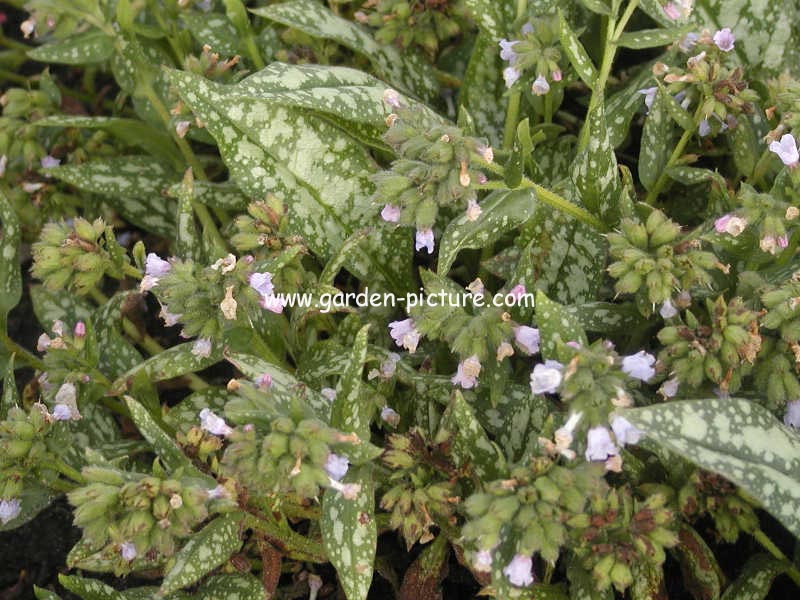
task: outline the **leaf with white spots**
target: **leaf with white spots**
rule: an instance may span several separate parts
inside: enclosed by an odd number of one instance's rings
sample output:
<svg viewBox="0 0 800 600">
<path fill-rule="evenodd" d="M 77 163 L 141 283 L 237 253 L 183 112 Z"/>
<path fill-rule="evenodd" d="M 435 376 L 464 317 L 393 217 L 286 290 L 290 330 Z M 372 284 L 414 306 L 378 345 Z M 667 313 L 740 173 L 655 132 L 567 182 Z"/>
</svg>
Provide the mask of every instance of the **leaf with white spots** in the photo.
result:
<svg viewBox="0 0 800 600">
<path fill-rule="evenodd" d="M 683 165 L 679 165 L 668 168 L 666 172 L 671 179 L 686 185 L 694 185 L 711 182 L 715 182 L 724 188 L 726 181 L 719 173 L 704 168 L 690 167 Z"/>
<path fill-rule="evenodd" d="M 198 391 L 191 394 L 175 406 L 170 408 L 164 416 L 164 421 L 174 429 L 186 433 L 190 429 L 198 425 L 200 421 L 199 414 L 205 408 L 209 408 L 217 414 L 222 414 L 231 395 L 225 389 L 210 387 Z"/>
<path fill-rule="evenodd" d="M 748 559 L 740 574 L 734 582 L 730 584 L 723 594 L 720 600 L 764 600 L 768 595 L 775 578 L 786 571 L 788 565 L 766 554 L 758 554 Z"/>
<path fill-rule="evenodd" d="M 362 487 L 354 499 L 347 499 L 338 491 L 331 489 L 326 490 L 323 497 L 320 525 L 325 552 L 336 569 L 340 584 L 348 600 L 366 600 L 372 579 L 377 543 L 377 524 L 375 518 L 375 487 L 372 477 L 372 465 L 366 465 L 356 468 L 351 467 L 343 480 L 345 484 L 356 483 Z"/>
<path fill-rule="evenodd" d="M 628 137 L 630 123 L 638 109 L 644 106 L 644 96 L 636 92 L 653 85 L 652 63 L 645 63 L 626 83 L 624 87 L 607 98 L 605 106 L 605 115 L 610 143 L 615 149 Z"/>
<path fill-rule="evenodd" d="M 665 27 L 671 27 L 676 23 L 665 14 L 661 0 L 639 0 L 639 8 L 649 16 L 657 23 Z"/>
<path fill-rule="evenodd" d="M 10 201 L 6 196 L 4 192 L 0 190 L 0 223 L 2 227 L 0 231 L 0 334 L 5 334 L 5 326 L 7 314 L 20 302 L 22 291 L 22 281 L 20 267 L 19 247 L 21 239 L 21 230 L 18 218 Z"/>
<path fill-rule="evenodd" d="M 604 334 L 615 333 L 619 334 L 631 331 L 643 325 L 644 319 L 633 303 L 594 302 L 568 306 L 565 309 L 576 317 L 585 330 Z"/>
<path fill-rule="evenodd" d="M 299 68 L 274 65 L 233 86 L 222 86 L 185 72 L 171 71 L 171 79 L 179 94 L 204 123 L 216 141 L 233 178 L 247 195 L 258 198 L 273 194 L 287 205 L 287 233 L 297 235 L 323 260 L 329 259 L 351 233 L 377 219 L 378 207 L 370 201 L 374 186 L 369 179 L 377 167 L 365 147 L 343 133 L 338 127 L 304 107 L 302 101 L 327 105 L 334 101 L 348 111 L 358 111 L 363 105 L 373 111 L 383 111 L 382 101 L 374 97 L 376 86 L 347 91 L 349 81 L 364 82 L 364 74 L 349 69 Z M 405 289 L 399 273 L 405 272 L 411 257 L 410 247 L 402 248 L 387 242 L 388 230 L 377 229 L 363 244 L 363 251 L 346 264 L 348 270 L 361 277 L 379 278 L 392 289 Z M 288 89 L 275 91 L 277 85 Z"/>
<path fill-rule="evenodd" d="M 591 88 L 593 87 L 597 78 L 597 72 L 595 67 L 588 55 L 585 49 L 567 21 L 564 15 L 559 10 L 560 35 L 561 47 L 578 74 L 585 84 Z"/>
<path fill-rule="evenodd" d="M 327 8 L 319 4 L 301 0 L 296 0 L 250 10 L 253 13 L 289 27 L 300 30 L 311 36 L 334 41 L 365 57 L 372 62 L 376 71 L 390 83 L 401 90 L 431 101 L 438 96 L 439 87 L 433 72 L 422 55 L 417 50 L 410 48 L 403 51 L 391 45 L 382 45 L 375 41 L 367 31 L 358 25 L 334 14 Z"/>
<path fill-rule="evenodd" d="M 153 418 L 144 406 L 128 395 L 124 399 L 133 421 L 140 433 L 151 445 L 167 469 L 172 472 L 182 468 L 187 474 L 197 472 L 190 459 L 186 457 L 176 443 L 161 427 Z"/>
<path fill-rule="evenodd" d="M 541 354 L 543 358 L 564 361 L 565 357 L 559 355 L 557 351 L 558 343 L 565 343 L 573 341 L 583 345 L 587 344 L 586 335 L 581 324 L 575 316 L 562 305 L 549 299 L 543 292 L 536 292 L 536 323 L 540 331 L 541 345 Z"/>
<path fill-rule="evenodd" d="M 209 578 L 199 589 L 195 598 L 199 600 L 266 600 L 266 592 L 261 582 L 254 576 L 250 574 L 222 574 Z"/>
<path fill-rule="evenodd" d="M 211 52 L 218 53 L 221 57 L 230 58 L 237 54 L 245 54 L 235 28 L 225 16 L 219 13 L 204 14 L 183 9 L 180 14 L 180 19 L 186 28 L 200 45 L 208 45 Z"/>
<path fill-rule="evenodd" d="M 0 420 L 4 420 L 10 408 L 19 406 L 19 394 L 17 389 L 14 371 L 14 358 L 12 355 L 5 366 L 5 371 L 3 377 L 3 386 L 2 395 L 0 395 Z"/>
<path fill-rule="evenodd" d="M 719 0 L 696 0 L 694 14 L 698 23 L 713 30 L 729 26 L 735 36 L 735 50 L 741 60 L 752 69 L 760 68 L 774 75 L 786 69 L 795 69 L 798 64 L 798 50 L 800 39 L 800 34 L 795 26 L 795 20 L 787 16 L 796 15 L 800 7 L 798 0 L 784 0 L 777 2 L 770 0 L 738 0 L 734 2 Z"/>
<path fill-rule="evenodd" d="M 193 535 L 186 544 L 175 556 L 166 573 L 159 592 L 162 596 L 193 584 L 213 570 L 227 562 L 231 555 L 241 547 L 242 542 L 239 535 L 240 523 L 243 516 L 239 513 L 229 513 L 218 517 L 212 521 L 199 532 Z"/>
<path fill-rule="evenodd" d="M 459 104 L 473 119 L 476 131 L 489 139 L 490 143 L 496 146 L 500 144 L 502 140 L 506 101 L 504 94 L 506 87 L 502 74 L 504 62 L 500 59 L 498 42 L 489 32 L 481 31 L 476 38 L 458 96 Z"/>
<path fill-rule="evenodd" d="M 66 589 L 79 597 L 83 600 L 124 600 L 122 594 L 110 586 L 98 580 L 86 578 L 76 575 L 69 575 L 59 574 L 58 579 L 60 584 Z"/>
<path fill-rule="evenodd" d="M 18 497 L 20 501 L 20 511 L 18 515 L 4 524 L 0 524 L 0 532 L 9 531 L 21 526 L 27 523 L 36 517 L 39 513 L 50 505 L 56 497 L 51 490 L 37 483 L 26 481 L 23 489 Z"/>
<path fill-rule="evenodd" d="M 31 299 L 34 313 L 42 328 L 49 333 L 55 320 L 61 320 L 66 324 L 72 326 L 79 320 L 86 322 L 92 319 L 93 307 L 85 300 L 70 294 L 51 292 L 41 285 L 33 285 L 30 289 Z"/>
<path fill-rule="evenodd" d="M 480 28 L 490 34 L 494 39 L 496 45 L 498 40 L 507 36 L 509 28 L 515 17 L 516 8 L 513 2 L 490 0 L 466 0 L 465 5 L 473 17 Z"/>
<path fill-rule="evenodd" d="M 175 247 L 176 255 L 182 259 L 201 260 L 202 250 L 201 239 L 195 221 L 195 216 L 192 203 L 195 199 L 194 192 L 194 179 L 191 169 L 187 169 L 177 192 L 176 230 Z"/>
<path fill-rule="evenodd" d="M 666 165 L 673 146 L 672 142 L 674 127 L 667 108 L 665 96 L 666 92 L 660 89 L 655 96 L 652 106 L 644 122 L 638 168 L 639 177 L 645 189 L 650 190 L 664 169 Z"/>
<path fill-rule="evenodd" d="M 234 182 L 211 182 L 200 180 L 195 180 L 193 184 L 194 197 L 197 202 L 212 208 L 243 212 L 251 200 L 247 195 L 242 192 Z M 167 193 L 172 197 L 177 197 L 180 192 L 181 183 L 177 183 L 170 186 Z"/>
<path fill-rule="evenodd" d="M 655 441 L 705 469 L 718 473 L 745 489 L 796 536 L 800 537 L 800 435 L 777 420 L 766 408 L 743 399 L 730 398 L 724 400 L 714 399 L 678 401 L 625 411 L 625 417 Z"/>
<path fill-rule="evenodd" d="M 626 32 L 619 37 L 616 44 L 621 47 L 635 49 L 643 49 L 666 46 L 679 40 L 686 34 L 693 30 L 693 26 L 685 26 L 666 29 L 654 29 Z"/>
<path fill-rule="evenodd" d="M 489 195 L 481 204 L 482 212 L 475 221 L 470 221 L 465 213 L 450 221 L 441 239 L 437 272 L 441 275 L 448 273 L 460 250 L 468 248 L 483 248 L 498 240 L 502 235 L 518 227 L 534 214 L 535 196 L 531 189 L 510 191 L 496 191 Z"/>
<path fill-rule="evenodd" d="M 61 597 L 56 594 L 55 593 L 40 587 L 34 585 L 33 590 L 36 600 L 62 600 Z"/>
<path fill-rule="evenodd" d="M 596 108 L 587 115 L 588 141 L 586 148 L 577 155 L 572 167 L 571 176 L 583 204 L 589 211 L 598 216 L 607 224 L 614 225 L 619 221 L 619 198 L 620 182 L 615 153 L 608 133 L 603 102 L 598 102 Z"/>
<path fill-rule="evenodd" d="M 120 332 L 120 324 L 122 317 L 122 305 L 136 293 L 132 291 L 123 291 L 114 295 L 103 305 L 95 310 L 92 316 L 92 322 L 99 352 L 99 367 L 102 372 L 113 377 L 118 377 L 143 362 L 143 358 L 138 351 Z"/>
<path fill-rule="evenodd" d="M 258 357 L 242 353 L 233 352 L 225 354 L 225 358 L 248 378 L 254 380 L 265 373 L 271 377 L 272 385 L 265 391 L 263 401 L 275 406 L 278 411 L 288 415 L 291 411 L 293 399 L 300 398 L 314 415 L 325 422 L 329 422 L 331 413 L 331 403 L 322 394 L 307 386 L 285 370 Z M 226 415 L 235 422 L 247 423 L 250 418 L 257 417 L 260 410 L 262 419 L 266 416 L 263 409 L 251 403 L 239 403 L 237 398 L 226 405 Z"/>
<path fill-rule="evenodd" d="M 490 441 L 483 427 L 460 391 L 455 391 L 440 421 L 440 435 L 445 432 L 452 436 L 452 455 L 457 467 L 471 465 L 479 478 L 483 481 L 498 479 L 505 475 L 507 469 L 504 457 L 495 444 Z"/>
<path fill-rule="evenodd" d="M 162 381 L 175 378 L 190 373 L 200 371 L 218 362 L 222 357 L 219 344 L 212 344 L 212 349 L 209 356 L 197 355 L 193 353 L 195 342 L 186 342 L 169 348 L 155 355 L 123 374 L 114 385 L 115 390 L 119 384 L 124 387 L 125 382 L 143 370 L 152 381 Z"/>
<path fill-rule="evenodd" d="M 175 234 L 175 213 L 171 201 L 163 195 L 163 191 L 177 178 L 172 172 L 166 169 L 160 161 L 145 156 L 112 157 L 111 158 L 79 165 L 67 165 L 46 169 L 47 174 L 86 192 L 102 196 L 104 201 L 120 213 L 125 220 L 146 230 L 165 237 L 173 238 Z"/>
<path fill-rule="evenodd" d="M 172 165 L 177 168 L 183 164 L 183 160 L 170 136 L 162 130 L 155 128 L 140 120 L 127 118 L 94 116 L 66 115 L 51 115 L 32 122 L 31 125 L 38 127 L 67 128 L 74 128 L 106 131 L 114 136 L 127 145 L 139 147 L 154 157 Z"/>
<path fill-rule="evenodd" d="M 696 597 L 705 598 L 719 598 L 721 590 L 725 577 L 718 564 L 713 552 L 701 535 L 692 527 L 686 523 L 682 523 L 678 532 L 678 543 L 673 551 L 680 565 L 684 581 L 688 589 L 693 590 Z"/>
<path fill-rule="evenodd" d="M 360 329 L 355 338 L 348 362 L 337 387 L 337 394 L 333 404 L 331 415 L 331 425 L 345 432 L 354 432 L 362 440 L 369 440 L 372 402 L 368 396 L 362 394 L 362 375 L 367 353 L 367 346 L 369 325 L 365 325 Z"/>
<path fill-rule="evenodd" d="M 114 49 L 113 39 L 101 31 L 94 30 L 86 32 L 79 33 L 64 39 L 53 40 L 44 45 L 28 51 L 28 57 L 39 62 L 72 65 L 84 65 L 101 63 L 109 59 L 113 55 Z"/>
<path fill-rule="evenodd" d="M 122 597 L 126 600 L 153 600 L 158 592 L 159 588 L 154 586 L 144 586 L 146 587 L 130 588 L 121 591 Z M 162 600 L 192 600 L 196 597 L 184 592 L 178 591 L 165 596 Z"/>
</svg>

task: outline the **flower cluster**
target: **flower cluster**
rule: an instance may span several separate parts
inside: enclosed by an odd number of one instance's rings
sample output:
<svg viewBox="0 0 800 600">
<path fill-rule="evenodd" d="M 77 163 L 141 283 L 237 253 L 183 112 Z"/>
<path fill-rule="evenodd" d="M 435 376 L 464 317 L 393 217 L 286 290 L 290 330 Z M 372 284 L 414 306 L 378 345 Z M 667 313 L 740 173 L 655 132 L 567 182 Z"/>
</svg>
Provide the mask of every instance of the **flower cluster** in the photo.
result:
<svg viewBox="0 0 800 600">
<path fill-rule="evenodd" d="M 0 518 L 4 524 L 19 514 L 19 498 L 27 484 L 42 481 L 51 481 L 58 475 L 52 468 L 56 455 L 54 449 L 57 443 L 52 440 L 50 435 L 53 419 L 43 404 L 37 402 L 27 411 L 17 407 L 11 407 L 4 420 L 0 421 L 0 499 L 4 504 L 0 506 Z"/>
<path fill-rule="evenodd" d="M 508 40 L 503 38 L 500 42 L 500 57 L 509 64 L 502 73 L 507 87 L 512 88 L 530 70 L 536 75 L 530 89 L 535 96 L 542 96 L 550 91 L 551 83 L 562 82 L 561 54 L 559 47 L 559 24 L 557 14 L 537 18 L 524 24 L 521 29 L 519 39 Z"/>
</svg>

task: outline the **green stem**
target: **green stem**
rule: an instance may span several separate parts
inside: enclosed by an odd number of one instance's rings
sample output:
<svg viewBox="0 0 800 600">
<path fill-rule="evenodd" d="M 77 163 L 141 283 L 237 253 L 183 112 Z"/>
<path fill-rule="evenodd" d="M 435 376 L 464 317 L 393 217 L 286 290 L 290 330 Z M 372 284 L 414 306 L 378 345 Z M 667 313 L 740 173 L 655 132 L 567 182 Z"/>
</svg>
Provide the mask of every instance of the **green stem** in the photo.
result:
<svg viewBox="0 0 800 600">
<path fill-rule="evenodd" d="M 668 170 L 675 165 L 682 155 L 686 146 L 693 135 L 694 131 L 685 129 L 669 158 L 664 168 L 653 186 L 649 191 L 646 197 L 645 202 L 650 205 L 653 205 L 669 179 Z M 695 124 L 702 113 L 702 104 L 697 109 L 693 118 Z"/>
<path fill-rule="evenodd" d="M 18 74 L 4 69 L 0 69 L 0 80 L 4 80 L 13 82 L 21 85 L 25 85 L 29 82 L 27 78 Z"/>
<path fill-rule="evenodd" d="M 254 529 L 264 534 L 270 540 L 276 542 L 276 546 L 289 558 L 318 563 L 325 563 L 329 560 L 322 546 L 296 533 L 290 528 L 281 527 L 277 522 L 270 522 L 251 513 L 245 513 L 243 523 L 245 527 Z"/>
<path fill-rule="evenodd" d="M 786 574 L 798 585 L 800 585 L 800 571 L 793 566 L 791 562 L 783 553 L 761 529 L 757 529 L 752 534 L 758 543 L 774 557 L 779 560 L 786 563 Z"/>
<path fill-rule="evenodd" d="M 58 472 L 79 484 L 85 484 L 86 480 L 79 471 L 69 465 L 60 459 L 56 459 L 53 466 Z"/>
<path fill-rule="evenodd" d="M 249 57 L 258 71 L 265 67 L 265 63 L 257 46 L 256 45 L 251 31 L 245 40 L 245 46 Z"/>
<path fill-rule="evenodd" d="M 509 151 L 513 146 L 519 114 L 521 99 L 521 90 L 518 88 L 510 92 L 507 108 L 505 121 L 502 148 Z M 520 21 L 527 13 L 527 0 L 517 0 L 516 11 L 516 19 Z"/>
<path fill-rule="evenodd" d="M 608 232 L 608 227 L 601 221 L 589 212 L 559 195 L 523 177 L 520 187 L 533 189 L 536 193 L 537 199 L 561 212 L 565 213 L 601 232 Z"/>
</svg>

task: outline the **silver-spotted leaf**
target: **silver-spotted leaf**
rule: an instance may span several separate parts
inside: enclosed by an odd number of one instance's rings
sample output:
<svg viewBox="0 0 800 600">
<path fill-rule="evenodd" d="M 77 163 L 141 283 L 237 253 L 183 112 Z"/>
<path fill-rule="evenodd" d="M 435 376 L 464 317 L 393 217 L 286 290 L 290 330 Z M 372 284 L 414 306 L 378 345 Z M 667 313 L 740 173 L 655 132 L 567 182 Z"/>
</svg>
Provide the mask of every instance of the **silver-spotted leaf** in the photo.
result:
<svg viewBox="0 0 800 600">
<path fill-rule="evenodd" d="M 764 407 L 743 399 L 730 398 L 725 400 L 713 399 L 678 401 L 625 411 L 625 417 L 645 432 L 649 438 L 704 468 L 722 475 L 746 490 L 796 536 L 800 536 L 800 434 L 782 424 Z"/>
<path fill-rule="evenodd" d="M 456 391 L 441 418 L 440 425 L 440 435 L 445 431 L 452 436 L 453 457 L 457 466 L 471 465 L 479 478 L 483 481 L 497 479 L 504 475 L 506 470 L 505 459 L 496 446 L 489 439 L 486 432 L 468 403 L 460 391 Z"/>
<path fill-rule="evenodd" d="M 595 67 L 582 44 L 570 26 L 563 13 L 559 12 L 560 32 L 561 47 L 579 76 L 588 87 L 593 88 L 597 78 L 597 72 Z"/>
<path fill-rule="evenodd" d="M 39 62 L 72 65 L 81 65 L 101 63 L 109 59 L 114 51 L 113 39 L 103 32 L 96 30 L 79 33 L 64 39 L 50 41 L 46 44 L 32 50 L 28 51 L 28 57 Z"/>
<path fill-rule="evenodd" d="M 199 589 L 196 596 L 197 600 L 267 600 L 266 592 L 259 579 L 250 574 L 222 574 L 209 578 Z"/>
<path fill-rule="evenodd" d="M 673 147 L 672 139 L 674 127 L 667 108 L 665 96 L 666 92 L 659 89 L 644 123 L 638 167 L 638 174 L 643 186 L 648 190 L 652 188 L 665 167 Z"/>
<path fill-rule="evenodd" d="M 587 343 L 586 334 L 578 319 L 562 305 L 549 299 L 544 293 L 536 292 L 536 323 L 540 331 L 542 357 L 546 359 L 562 360 L 557 351 L 558 342 L 565 343 L 573 341 L 583 345 Z"/>
<path fill-rule="evenodd" d="M 766 554 L 758 554 L 750 557 L 737 578 L 724 592 L 720 600 L 763 600 L 767 598 L 773 582 L 776 577 L 786 571 L 788 565 Z"/>
<path fill-rule="evenodd" d="M 5 334 L 5 323 L 7 315 L 20 301 L 22 292 L 22 281 L 20 268 L 19 249 L 21 237 L 21 230 L 18 218 L 11 203 L 3 191 L 0 191 L 0 223 L 2 227 L 0 231 L 0 334 Z"/>
<path fill-rule="evenodd" d="M 132 397 L 126 395 L 125 403 L 137 428 L 141 434 L 151 445 L 167 469 L 172 472 L 182 468 L 187 471 L 196 471 L 190 460 L 181 450 L 176 443 L 161 427 L 144 407 Z"/>
</svg>

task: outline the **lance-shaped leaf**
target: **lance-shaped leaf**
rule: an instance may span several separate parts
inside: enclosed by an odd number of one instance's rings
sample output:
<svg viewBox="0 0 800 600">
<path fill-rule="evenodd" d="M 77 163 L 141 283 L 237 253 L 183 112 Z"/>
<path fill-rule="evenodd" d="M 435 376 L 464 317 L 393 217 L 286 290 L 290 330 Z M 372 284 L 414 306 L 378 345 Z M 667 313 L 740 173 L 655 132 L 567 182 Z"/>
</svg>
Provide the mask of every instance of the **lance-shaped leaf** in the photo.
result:
<svg viewBox="0 0 800 600">
<path fill-rule="evenodd" d="M 558 342 L 564 343 L 573 341 L 583 345 L 587 344 L 587 339 L 584 331 L 578 319 L 562 305 L 549 299 L 544 293 L 536 292 L 536 322 L 540 331 L 541 343 L 541 353 L 543 358 L 558 360 L 563 362 L 564 358 L 559 356 L 557 350 Z"/>
<path fill-rule="evenodd" d="M 0 525 L 0 532 L 11 530 L 21 526 L 30 521 L 51 504 L 55 497 L 49 489 L 36 483 L 26 483 L 18 498 L 20 502 L 20 512 L 16 517 Z"/>
<path fill-rule="evenodd" d="M 222 86 L 184 72 L 171 71 L 171 79 L 183 99 L 205 124 L 218 143 L 220 151 L 233 177 L 244 192 L 254 197 L 265 197 L 270 192 L 286 203 L 288 210 L 288 232 L 302 237 L 307 245 L 323 260 L 327 260 L 355 230 L 377 219 L 378 208 L 369 200 L 374 189 L 369 177 L 375 166 L 366 149 L 327 121 L 300 107 L 280 105 L 280 97 L 288 98 L 292 95 L 272 92 L 267 83 L 275 74 L 267 69 L 234 86 Z M 348 264 L 348 270 L 362 277 L 380 278 L 392 289 L 404 289 L 404 279 L 397 275 L 410 268 L 410 248 L 388 244 L 382 230 L 376 229 L 355 261 Z M 341 70 L 289 70 L 279 79 L 284 86 L 306 91 L 306 97 L 325 93 L 323 81 L 341 104 L 345 101 L 336 91 L 342 80 Z M 309 82 L 318 89 L 313 93 L 306 86 Z M 353 70 L 348 76 L 357 77 Z"/>
<path fill-rule="evenodd" d="M 22 290 L 22 282 L 20 269 L 19 248 L 21 236 L 20 224 L 12 205 L 4 191 L 0 190 L 0 237 L 0 330 L 0 334 L 5 334 L 5 326 L 7 314 L 20 302 Z"/>
<path fill-rule="evenodd" d="M 122 308 L 125 303 L 133 299 L 135 292 L 129 291 L 123 291 L 114 295 L 103 305 L 95 310 L 91 320 L 99 350 L 99 364 L 101 371 L 114 377 L 118 377 L 143 362 L 142 356 L 120 332 L 120 324 L 122 317 Z"/>
<path fill-rule="evenodd" d="M 370 325 L 366 325 L 359 330 L 356 336 L 347 366 L 339 381 L 331 415 L 331 425 L 344 431 L 356 433 L 363 440 L 369 440 L 371 413 L 371 403 L 366 397 L 362 397 L 362 374 L 367 352 L 367 336 Z"/>
<path fill-rule="evenodd" d="M 61 597 L 56 594 L 55 593 L 35 585 L 34 584 L 33 589 L 34 595 L 37 600 L 62 600 Z"/>
<path fill-rule="evenodd" d="M 664 90 L 658 90 L 650 110 L 644 122 L 638 167 L 638 174 L 643 186 L 647 189 L 651 189 L 667 164 L 668 159 L 673 147 L 672 140 L 674 128 L 667 108 Z"/>
<path fill-rule="evenodd" d="M 770 73 L 796 68 L 798 61 L 798 32 L 793 20 L 786 15 L 795 15 L 800 7 L 798 0 L 785 0 L 778 2 L 751 1 L 732 4 L 721 0 L 698 0 L 695 4 L 695 14 L 699 22 L 713 30 L 725 27 L 731 28 L 736 38 L 735 51 L 743 62 L 753 69 L 760 67 Z"/>
<path fill-rule="evenodd" d="M 251 199 L 239 189 L 234 182 L 225 182 L 219 183 L 199 180 L 195 180 L 193 184 L 194 196 L 196 201 L 209 207 L 240 212 L 244 212 Z M 171 186 L 168 191 L 170 196 L 177 198 L 182 184 L 178 183 Z"/>
<path fill-rule="evenodd" d="M 124 600 L 122 594 L 112 587 L 98 580 L 86 578 L 76 575 L 69 575 L 59 574 L 58 579 L 60 584 L 66 589 L 79 597 L 83 600 Z"/>
<path fill-rule="evenodd" d="M 176 217 L 177 229 L 175 243 L 176 255 L 184 259 L 200 260 L 202 252 L 201 243 L 194 217 L 194 212 L 192 204 L 194 200 L 194 177 L 191 169 L 187 169 L 177 194 L 177 213 Z"/>
<path fill-rule="evenodd" d="M 642 325 L 644 320 L 641 314 L 632 303 L 622 304 L 607 302 L 593 302 L 584 304 L 567 306 L 566 310 L 575 315 L 585 330 L 600 333 L 619 333 L 628 332 Z"/>
<path fill-rule="evenodd" d="M 625 417 L 646 433 L 649 438 L 704 468 L 722 475 L 746 490 L 796 536 L 800 536 L 800 435 L 782 424 L 764 407 L 743 399 L 730 398 L 724 400 L 712 399 L 679 401 L 626 411 Z"/>
<path fill-rule="evenodd" d="M 623 33 L 617 40 L 616 44 L 621 47 L 636 49 L 643 49 L 666 46 L 680 40 L 680 38 L 694 29 L 692 25 L 667 29 L 650 29 Z"/>
<path fill-rule="evenodd" d="M 737 579 L 723 592 L 721 600 L 764 600 L 768 594 L 775 578 L 787 570 L 787 564 L 765 554 L 758 554 L 749 558 Z"/>
<path fill-rule="evenodd" d="M 226 354 L 225 358 L 251 380 L 265 374 L 270 376 L 272 381 L 265 398 L 279 410 L 285 413 L 290 412 L 293 398 L 301 398 L 316 416 L 326 422 L 330 421 L 331 409 L 331 403 L 319 392 L 310 388 L 283 369 L 260 358 L 247 354 L 234 352 Z M 246 422 L 249 410 L 246 405 L 232 404 L 226 406 L 226 414 L 234 421 Z"/>
<path fill-rule="evenodd" d="M 79 33 L 64 39 L 52 41 L 35 49 L 28 51 L 28 56 L 32 59 L 40 62 L 73 65 L 83 65 L 101 63 L 109 59 L 114 52 L 113 39 L 101 31 L 93 30 L 83 33 Z"/>
<path fill-rule="evenodd" d="M 687 524 L 682 524 L 678 532 L 679 542 L 673 551 L 677 555 L 685 584 L 695 598 L 719 598 L 724 577 L 712 550 L 696 530 Z"/>
<path fill-rule="evenodd" d="M 172 472 L 182 468 L 188 472 L 197 472 L 190 460 L 181 450 L 172 438 L 165 432 L 144 407 L 132 397 L 126 395 L 125 403 L 137 428 L 141 434 L 151 445 L 167 469 Z"/>
<path fill-rule="evenodd" d="M 218 362 L 223 357 L 218 344 L 214 344 L 209 356 L 195 355 L 193 351 L 195 342 L 187 342 L 169 348 L 153 356 L 122 375 L 114 385 L 114 389 L 127 385 L 127 381 L 143 370 L 153 381 L 162 381 L 202 370 Z"/>
<path fill-rule="evenodd" d="M 449 223 L 444 233 L 440 244 L 439 259 L 437 271 L 440 275 L 446 275 L 456 258 L 459 251 L 466 248 L 482 248 L 494 242 L 507 232 L 517 227 L 529 219 L 534 213 L 535 195 L 531 189 L 492 192 L 481 205 L 482 211 L 479 217 L 474 221 L 470 221 L 464 212 Z"/>
<path fill-rule="evenodd" d="M 579 76 L 588 87 L 593 87 L 597 78 L 596 68 L 589 57 L 585 49 L 567 21 L 564 15 L 559 11 L 560 34 L 561 46 Z"/>
<path fill-rule="evenodd" d="M 653 77 L 650 63 L 645 63 L 638 72 L 627 81 L 624 87 L 607 98 L 605 108 L 605 113 L 609 139 L 612 147 L 616 148 L 624 141 L 629 132 L 629 126 L 632 119 L 637 110 L 644 105 L 644 96 L 638 93 L 639 90 L 649 87 L 653 84 Z"/>
<path fill-rule="evenodd" d="M 261 582 L 251 574 L 224 574 L 209 578 L 199 589 L 196 596 L 197 600 L 216 600 L 220 599 L 231 600 L 266 600 L 266 592 Z"/>
<path fill-rule="evenodd" d="M 125 600 L 152 600 L 158 592 L 159 588 L 154 586 L 144 586 L 146 587 L 129 588 L 120 592 Z M 176 591 L 163 598 L 163 600 L 195 600 L 195 596 L 180 591 Z"/>
<path fill-rule="evenodd" d="M 81 190 L 99 195 L 128 221 L 156 234 L 174 238 L 175 226 L 175 217 L 172 201 L 166 198 L 162 193 L 174 179 L 174 175 L 158 161 L 149 157 L 137 156 L 111 158 L 79 165 L 67 165 L 46 169 L 47 174 L 72 185 Z"/>
<path fill-rule="evenodd" d="M 572 179 L 584 205 L 590 212 L 602 218 L 604 222 L 613 225 L 619 220 L 618 200 L 620 184 L 615 153 L 609 137 L 602 100 L 587 116 L 588 142 L 585 149 L 576 156 L 571 173 Z"/>
<path fill-rule="evenodd" d="M 719 173 L 701 168 L 680 165 L 668 168 L 667 173 L 672 180 L 688 185 L 694 185 L 711 182 L 716 182 L 724 187 L 725 185 L 725 179 Z"/>
<path fill-rule="evenodd" d="M 49 332 L 54 320 L 60 320 L 69 325 L 73 325 L 79 320 L 87 322 L 92 319 L 93 310 L 91 305 L 85 300 L 71 294 L 67 294 L 51 292 L 41 285 L 33 285 L 30 289 L 31 297 L 34 313 L 40 325 Z"/>
<path fill-rule="evenodd" d="M 500 38 L 506 37 L 509 28 L 515 17 L 516 7 L 513 2 L 509 2 L 489 0 L 466 0 L 466 6 L 481 29 L 489 34 L 495 41 L 495 45 Z"/>
<path fill-rule="evenodd" d="M 300 30 L 311 36 L 334 41 L 365 57 L 372 62 L 377 72 L 389 82 L 404 91 L 430 101 L 438 95 L 439 87 L 433 72 L 426 63 L 425 59 L 417 50 L 412 48 L 401 51 L 394 46 L 378 44 L 365 30 L 355 23 L 333 14 L 329 9 L 319 4 L 300 0 L 294 0 L 251 10 L 253 13 L 292 28 Z"/>
<path fill-rule="evenodd" d="M 237 54 L 244 54 L 241 42 L 233 25 L 224 15 L 217 13 L 203 14 L 187 10 L 180 13 L 180 19 L 198 43 L 202 45 L 208 45 L 212 52 L 218 53 L 222 56 L 233 56 Z"/>
<path fill-rule="evenodd" d="M 71 127 L 83 129 L 97 129 L 106 131 L 126 144 L 139 147 L 153 156 L 177 168 L 183 164 L 183 160 L 169 135 L 162 130 L 157 129 L 140 120 L 126 118 L 71 115 L 51 115 L 33 122 L 32 125 L 39 127 Z"/>
<path fill-rule="evenodd" d="M 464 108 L 473 119 L 476 131 L 488 138 L 493 145 L 499 145 L 502 141 L 506 99 L 504 95 L 506 88 L 502 75 L 503 63 L 500 58 L 497 42 L 493 35 L 482 29 L 476 38 L 458 97 L 460 106 Z"/>
<path fill-rule="evenodd" d="M 355 498 L 349 499 L 339 492 L 332 489 L 326 490 L 323 499 L 320 525 L 325 552 L 336 569 L 340 584 L 345 593 L 347 600 L 366 600 L 373 575 L 373 567 L 377 545 L 377 526 L 374 515 L 375 507 L 375 486 L 372 480 L 371 465 L 366 465 L 356 468 L 351 467 L 344 480 L 345 485 L 355 482 L 361 486 Z"/>
<path fill-rule="evenodd" d="M 205 408 L 209 408 L 217 414 L 221 414 L 231 396 L 225 389 L 209 387 L 191 394 L 169 410 L 164 416 L 164 421 L 172 428 L 185 433 L 193 427 L 198 425 L 200 412 Z"/>
<path fill-rule="evenodd" d="M 189 539 L 185 546 L 176 554 L 165 576 L 158 595 L 163 596 L 192 584 L 226 562 L 234 552 L 238 551 L 241 546 L 239 531 L 242 518 L 241 513 L 229 513 L 218 517 Z"/>
<path fill-rule="evenodd" d="M 506 470 L 505 460 L 502 454 L 498 449 L 489 439 L 484 429 L 460 391 L 456 391 L 453 395 L 447 408 L 441 418 L 439 435 L 447 434 L 452 435 L 453 457 L 458 466 L 472 465 L 479 478 L 484 481 L 497 479 L 504 475 Z"/>
</svg>

